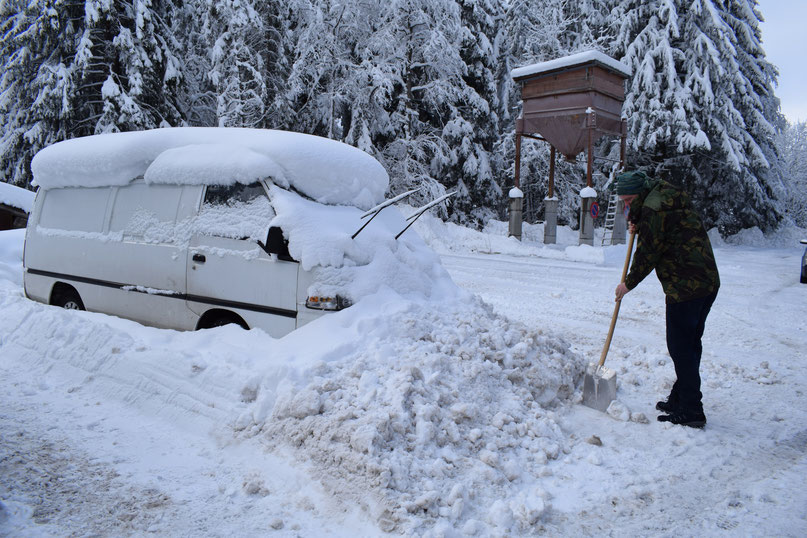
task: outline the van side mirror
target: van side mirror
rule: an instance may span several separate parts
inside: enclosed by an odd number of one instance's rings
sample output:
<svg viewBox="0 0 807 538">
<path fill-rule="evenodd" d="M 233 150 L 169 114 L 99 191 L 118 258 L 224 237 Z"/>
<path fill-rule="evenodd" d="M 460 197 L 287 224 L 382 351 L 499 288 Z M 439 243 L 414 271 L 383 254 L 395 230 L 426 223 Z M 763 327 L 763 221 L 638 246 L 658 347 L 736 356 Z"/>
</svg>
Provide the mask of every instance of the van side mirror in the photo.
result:
<svg viewBox="0 0 807 538">
<path fill-rule="evenodd" d="M 280 260 L 287 261 L 295 261 L 290 255 L 288 247 L 288 241 L 283 236 L 281 228 L 274 226 L 269 228 L 265 244 L 258 242 L 267 254 L 276 254 Z"/>
</svg>

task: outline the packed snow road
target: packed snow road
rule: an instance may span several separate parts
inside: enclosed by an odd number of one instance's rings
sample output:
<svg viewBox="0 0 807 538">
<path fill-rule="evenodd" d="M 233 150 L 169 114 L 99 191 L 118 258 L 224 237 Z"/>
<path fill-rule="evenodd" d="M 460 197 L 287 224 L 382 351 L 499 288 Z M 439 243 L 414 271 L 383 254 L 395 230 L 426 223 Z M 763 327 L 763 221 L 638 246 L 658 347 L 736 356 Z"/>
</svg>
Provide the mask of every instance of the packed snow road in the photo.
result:
<svg viewBox="0 0 807 538">
<path fill-rule="evenodd" d="M 663 295 L 653 275 L 625 298 L 607 363 L 618 372 L 618 401 L 606 415 L 579 405 L 580 390 L 562 397 L 563 371 L 555 363 L 598 359 L 613 308 L 613 292 L 625 253 L 624 246 L 601 249 L 520 245 L 495 234 L 477 234 L 432 222 L 448 246 L 432 240 L 455 283 L 484 299 L 503 319 L 474 308 L 456 312 L 433 303 L 394 310 L 359 310 L 347 338 L 329 342 L 342 319 L 282 340 L 230 327 L 192 333 L 158 330 L 100 314 L 69 312 L 25 300 L 20 277 L 21 234 L 3 233 L 0 256 L 0 535 L 29 536 L 137 535 L 196 536 L 369 536 L 405 534 L 433 536 L 580 535 L 708 536 L 753 535 L 800 536 L 807 534 L 807 493 L 802 486 L 807 466 L 807 364 L 806 286 L 797 284 L 801 250 L 721 245 L 715 249 L 723 283 L 707 325 L 702 369 L 707 426 L 703 432 L 655 422 L 654 402 L 666 395 L 674 376 L 665 348 Z M 299 372 L 289 363 L 271 366 L 281 356 L 306 363 L 310 356 L 326 358 Z M 468 360 L 469 343 L 489 349 L 485 361 Z M 298 392 L 271 391 L 272 383 L 298 383 Z M 378 317 L 394 318 L 395 325 L 383 325 Z M 377 338 L 379 332 L 395 333 L 392 339 Z M 547 383 L 537 394 L 525 389 Z"/>
</svg>

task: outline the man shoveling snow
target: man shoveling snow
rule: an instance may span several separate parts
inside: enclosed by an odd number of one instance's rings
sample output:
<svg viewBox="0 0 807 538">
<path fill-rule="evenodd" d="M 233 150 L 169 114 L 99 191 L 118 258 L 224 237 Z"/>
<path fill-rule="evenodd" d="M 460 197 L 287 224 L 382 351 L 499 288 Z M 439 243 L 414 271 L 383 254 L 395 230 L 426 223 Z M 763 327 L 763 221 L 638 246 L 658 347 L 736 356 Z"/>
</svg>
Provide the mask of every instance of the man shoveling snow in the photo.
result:
<svg viewBox="0 0 807 538">
<path fill-rule="evenodd" d="M 706 424 L 701 398 L 699 369 L 702 350 L 701 339 L 707 317 L 717 295 L 720 283 L 718 271 L 709 238 L 686 193 L 661 180 L 651 179 L 642 172 L 632 171 L 617 176 L 616 192 L 625 203 L 630 205 L 629 219 L 632 233 L 638 233 L 638 244 L 629 273 L 624 283 L 620 283 L 615 290 L 617 302 L 655 269 L 666 297 L 666 323 L 668 351 L 674 363 L 677 379 L 667 400 L 658 402 L 655 407 L 666 414 L 659 416 L 658 421 L 700 428 Z"/>
</svg>

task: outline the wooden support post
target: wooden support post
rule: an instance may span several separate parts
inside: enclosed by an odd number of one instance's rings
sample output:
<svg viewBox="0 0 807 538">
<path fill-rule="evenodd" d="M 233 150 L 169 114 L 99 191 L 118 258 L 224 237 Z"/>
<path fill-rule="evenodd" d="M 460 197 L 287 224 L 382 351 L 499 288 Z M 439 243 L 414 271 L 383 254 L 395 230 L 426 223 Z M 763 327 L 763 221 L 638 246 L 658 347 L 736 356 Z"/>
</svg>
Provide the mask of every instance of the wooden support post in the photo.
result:
<svg viewBox="0 0 807 538">
<path fill-rule="evenodd" d="M 554 146 L 550 145 L 550 155 L 549 172 L 549 176 L 548 191 L 547 198 L 554 198 L 554 178 L 555 170 L 556 150 Z"/>
<path fill-rule="evenodd" d="M 510 205 L 509 206 L 510 217 L 509 228 L 509 236 L 515 237 L 521 241 L 523 214 L 523 193 L 520 192 L 520 171 L 521 133 L 516 132 L 516 153 L 515 160 L 514 189 L 511 190 L 509 198 Z"/>
<path fill-rule="evenodd" d="M 515 172 L 514 185 L 516 188 L 520 188 L 520 165 L 521 143 L 521 133 L 517 132 L 515 142 L 515 153 L 516 151 L 515 160 Z"/>
<path fill-rule="evenodd" d="M 594 111 L 589 108 L 587 112 L 588 137 L 587 148 L 587 166 L 586 187 L 593 187 L 592 177 L 593 171 L 593 139 L 594 117 Z"/>
<path fill-rule="evenodd" d="M 627 127 L 627 121 L 623 118 L 621 122 L 621 129 L 620 154 L 620 169 L 624 170 L 626 163 L 626 149 Z"/>
</svg>

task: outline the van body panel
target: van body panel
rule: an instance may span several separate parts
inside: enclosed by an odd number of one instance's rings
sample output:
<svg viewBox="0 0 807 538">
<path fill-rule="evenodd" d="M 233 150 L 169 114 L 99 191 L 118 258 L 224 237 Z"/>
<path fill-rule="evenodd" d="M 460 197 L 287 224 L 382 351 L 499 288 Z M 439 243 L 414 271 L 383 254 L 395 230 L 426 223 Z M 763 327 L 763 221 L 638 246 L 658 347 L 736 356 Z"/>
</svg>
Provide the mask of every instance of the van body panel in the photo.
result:
<svg viewBox="0 0 807 538">
<path fill-rule="evenodd" d="M 204 235 L 193 235 L 188 251 L 187 291 L 189 308 L 200 316 L 213 307 L 222 307 L 237 311 L 250 327 L 257 326 L 264 329 L 272 336 L 286 334 L 296 327 L 297 307 L 297 281 L 298 263 L 273 259 L 261 249 L 257 242 Z M 247 319 L 256 319 L 256 313 L 262 314 L 263 323 L 250 323 Z"/>
</svg>

